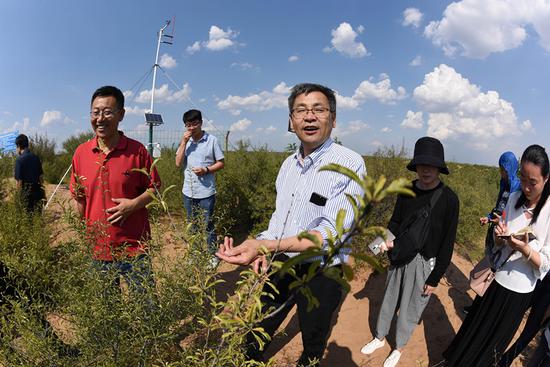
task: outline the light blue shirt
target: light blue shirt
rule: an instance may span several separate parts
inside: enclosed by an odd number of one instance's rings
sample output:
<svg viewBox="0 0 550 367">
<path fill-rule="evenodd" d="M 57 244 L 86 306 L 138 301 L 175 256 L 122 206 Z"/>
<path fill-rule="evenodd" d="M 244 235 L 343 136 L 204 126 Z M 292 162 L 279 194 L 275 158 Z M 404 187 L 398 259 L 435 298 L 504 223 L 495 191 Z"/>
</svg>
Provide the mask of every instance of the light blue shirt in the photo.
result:
<svg viewBox="0 0 550 367">
<path fill-rule="evenodd" d="M 354 196 L 363 194 L 362 188 L 346 176 L 336 172 L 326 171 L 319 171 L 319 168 L 331 163 L 339 164 L 352 170 L 361 177 L 367 174 L 363 158 L 355 152 L 335 143 L 330 138 L 309 155 L 302 159 L 299 151 L 287 158 L 280 168 L 276 182 L 276 188 L 277 194 L 275 211 L 272 216 L 267 230 L 259 234 L 258 239 L 276 240 L 294 236 L 303 231 L 317 230 L 322 234 L 325 247 L 329 232 L 336 236 L 336 220 L 337 214 L 340 209 L 346 210 L 344 228 L 350 228 L 354 219 L 353 209 L 345 194 Z M 344 249 L 335 260 L 333 265 L 347 261 L 349 249 Z M 296 256 L 298 253 L 287 252 L 288 257 Z M 310 261 L 322 260 L 317 258 Z"/>
<path fill-rule="evenodd" d="M 199 141 L 194 141 L 192 138 L 187 142 L 185 150 L 183 169 L 184 173 L 184 180 L 182 192 L 185 196 L 197 199 L 201 199 L 212 196 L 216 193 L 215 175 L 210 173 L 198 177 L 192 170 L 192 168 L 210 166 L 216 162 L 224 159 L 223 153 L 219 145 L 216 137 L 205 132 Z"/>
</svg>

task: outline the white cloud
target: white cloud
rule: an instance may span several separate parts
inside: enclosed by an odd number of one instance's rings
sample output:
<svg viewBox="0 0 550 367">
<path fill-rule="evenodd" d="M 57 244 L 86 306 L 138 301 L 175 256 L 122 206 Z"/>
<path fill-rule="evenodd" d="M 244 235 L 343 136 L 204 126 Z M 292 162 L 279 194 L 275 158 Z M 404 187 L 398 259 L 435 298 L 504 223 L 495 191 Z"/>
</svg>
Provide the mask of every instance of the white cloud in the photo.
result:
<svg viewBox="0 0 550 367">
<path fill-rule="evenodd" d="M 489 145 L 484 143 L 500 138 L 513 137 L 521 134 L 521 127 L 529 127 L 531 123 L 527 120 L 520 124 L 511 103 L 501 98 L 496 91 L 481 92 L 479 87 L 473 84 L 449 66 L 442 64 L 424 77 L 423 84 L 414 89 L 414 99 L 428 114 L 428 135 L 436 137 L 442 140 L 449 139 L 460 139 L 475 149 L 486 149 Z"/>
<path fill-rule="evenodd" d="M 365 129 L 367 129 L 371 127 L 366 123 L 363 122 L 359 120 L 356 120 L 349 122 L 348 127 L 351 132 L 355 133 Z"/>
<path fill-rule="evenodd" d="M 408 97 L 404 87 L 400 86 L 396 89 L 392 89 L 390 77 L 385 73 L 380 73 L 378 82 L 374 82 L 370 80 L 366 80 L 361 82 L 351 97 L 344 96 L 336 92 L 337 107 L 340 109 L 357 109 L 362 104 L 368 100 L 375 100 L 381 103 L 388 104 L 394 104 L 398 101 Z"/>
<path fill-rule="evenodd" d="M 265 128 L 258 128 L 257 127 L 256 132 L 261 133 L 270 134 L 275 132 L 276 130 L 277 132 L 277 128 L 272 125 L 269 126 Z"/>
<path fill-rule="evenodd" d="M 535 130 L 533 128 L 530 120 L 524 120 L 520 125 L 520 129 L 526 132 Z"/>
<path fill-rule="evenodd" d="M 233 62 L 231 65 L 231 67 L 237 67 L 244 71 L 251 70 L 259 71 L 260 69 L 259 67 L 252 64 L 248 62 Z"/>
<path fill-rule="evenodd" d="M 146 113 L 149 113 L 150 109 L 148 108 L 141 108 L 137 106 L 132 107 L 128 106 L 125 107 L 126 115 L 135 115 L 142 116 Z"/>
<path fill-rule="evenodd" d="M 403 18 L 402 25 L 405 26 L 414 26 L 412 27 L 418 28 L 420 25 L 422 21 L 423 15 L 417 8 L 414 8 L 410 7 L 412 8 L 408 8 L 403 11 Z"/>
<path fill-rule="evenodd" d="M 124 97 L 127 99 L 133 96 L 134 93 L 130 90 L 127 90 L 123 92 Z"/>
<path fill-rule="evenodd" d="M 20 133 L 26 133 L 31 131 L 30 123 L 30 119 L 27 117 L 22 118 L 22 122 L 16 121 L 12 124 L 12 126 L 3 130 L 2 133 L 6 133 L 10 132 L 17 131 Z"/>
<path fill-rule="evenodd" d="M 209 120 L 203 117 L 203 130 L 207 132 L 212 133 L 219 131 L 214 124 L 214 122 L 213 120 Z"/>
<path fill-rule="evenodd" d="M 343 54 L 352 58 L 360 58 L 367 55 L 367 50 L 363 44 L 363 43 L 356 41 L 357 36 L 364 30 L 364 26 L 359 26 L 356 32 L 349 23 L 343 22 L 335 29 L 331 31 L 332 39 L 331 41 L 332 47 L 326 47 L 323 51 L 328 52 L 335 50 Z"/>
<path fill-rule="evenodd" d="M 411 66 L 420 66 L 422 63 L 422 57 L 419 55 L 418 55 L 408 64 Z"/>
<path fill-rule="evenodd" d="M 252 121 L 248 119 L 244 118 L 246 119 L 242 119 L 236 122 L 231 125 L 229 131 L 233 132 L 236 131 L 244 131 L 248 129 L 252 123 Z"/>
<path fill-rule="evenodd" d="M 166 53 L 162 55 L 160 61 L 159 60 L 159 65 L 164 68 L 169 69 L 173 68 L 177 66 L 177 62 L 176 61 L 173 57 Z"/>
<path fill-rule="evenodd" d="M 185 49 L 188 54 L 193 54 L 197 52 L 202 48 L 205 48 L 211 51 L 221 51 L 229 48 L 244 45 L 236 42 L 236 37 L 238 36 L 238 32 L 234 31 L 229 28 L 225 30 L 215 25 L 211 25 L 209 32 L 209 39 L 206 41 L 196 41 L 190 46 Z"/>
<path fill-rule="evenodd" d="M 185 83 L 182 89 L 178 91 L 174 91 L 168 88 L 168 84 L 164 84 L 158 88 L 155 89 L 155 102 L 162 103 L 167 103 L 167 104 L 185 101 L 187 99 L 188 99 L 191 93 L 191 89 L 188 83 Z M 139 94 L 135 99 L 135 102 L 140 103 L 150 103 L 151 97 L 151 90 L 142 90 Z"/>
<path fill-rule="evenodd" d="M 187 53 L 191 55 L 201 50 L 201 45 L 199 41 L 195 41 L 192 45 L 187 47 L 186 50 Z"/>
<path fill-rule="evenodd" d="M 386 126 L 387 127 L 383 127 L 380 131 L 383 133 L 389 133 L 393 130 L 392 129 Z"/>
<path fill-rule="evenodd" d="M 218 108 L 222 110 L 229 110 L 234 115 L 240 114 L 241 110 L 260 111 L 265 111 L 274 108 L 283 108 L 287 106 L 287 99 L 290 89 L 284 82 L 281 82 L 272 89 L 272 91 L 265 91 L 255 94 L 251 94 L 246 97 L 229 95 L 224 99 L 218 102 Z"/>
<path fill-rule="evenodd" d="M 343 96 L 337 92 L 336 91 L 336 95 L 337 107 L 339 109 L 355 109 L 359 107 L 360 102 L 352 97 L 349 97 Z"/>
<path fill-rule="evenodd" d="M 52 125 L 56 123 L 60 123 L 65 125 L 73 123 L 74 121 L 69 118 L 62 112 L 55 110 L 48 110 L 43 113 L 43 116 L 41 120 L 40 126 L 47 126 Z"/>
<path fill-rule="evenodd" d="M 333 130 L 332 136 L 343 137 L 347 136 L 351 134 L 355 134 L 363 130 L 369 129 L 370 127 L 368 124 L 359 120 L 355 120 L 345 124 L 338 124 Z"/>
<path fill-rule="evenodd" d="M 299 57 L 295 55 L 293 55 L 289 57 L 288 60 L 290 62 L 295 62 L 299 60 Z"/>
<path fill-rule="evenodd" d="M 424 31 L 424 35 L 436 45 L 442 48 L 446 55 L 452 56 L 457 53 L 472 58 L 484 58 L 492 53 L 501 52 L 518 47 L 524 42 L 528 34 L 527 29 L 533 29 L 540 38 L 539 42 L 543 48 L 550 51 L 550 2 L 541 0 L 463 0 L 449 4 L 444 12 L 441 20 L 429 22 Z"/>
<path fill-rule="evenodd" d="M 405 128 L 420 129 L 422 128 L 424 124 L 423 117 L 423 111 L 415 112 L 408 110 L 405 119 L 402 121 L 401 126 Z"/>
<path fill-rule="evenodd" d="M 400 100 L 404 99 L 407 95 L 405 90 L 401 85 L 396 90 L 391 88 L 391 81 L 388 75 L 384 73 L 380 75 L 380 79 L 378 82 L 374 83 L 368 80 L 362 81 L 356 90 L 352 98 L 359 101 L 363 101 L 373 99 L 386 104 L 393 104 Z"/>
</svg>

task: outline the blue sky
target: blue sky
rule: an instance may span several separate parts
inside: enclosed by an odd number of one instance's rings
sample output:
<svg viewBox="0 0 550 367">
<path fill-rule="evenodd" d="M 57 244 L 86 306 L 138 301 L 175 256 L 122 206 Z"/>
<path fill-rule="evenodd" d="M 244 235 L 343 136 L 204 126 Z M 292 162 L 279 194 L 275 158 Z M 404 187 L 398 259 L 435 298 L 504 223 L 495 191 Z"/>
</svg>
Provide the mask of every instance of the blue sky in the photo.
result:
<svg viewBox="0 0 550 367">
<path fill-rule="evenodd" d="M 286 99 L 290 86 L 305 81 L 325 84 L 338 92 L 337 128 L 333 133 L 347 146 L 362 154 L 371 153 L 380 147 L 405 144 L 411 154 L 415 139 L 428 134 L 444 141 L 447 160 L 495 165 L 501 151 L 511 150 L 518 154 L 528 145 L 534 143 L 545 145 L 550 135 L 550 67 L 550 1 L 542 0 L 389 1 L 126 1 L 23 1 L 7 0 L 0 3 L 0 43 L 3 47 L 0 62 L 0 133 L 16 130 L 30 134 L 44 134 L 60 143 L 68 136 L 91 129 L 88 114 L 91 94 L 99 86 L 109 84 L 117 86 L 127 93 L 127 115 L 120 128 L 129 131 L 144 130 L 143 113 L 149 107 L 150 77 L 138 88 L 131 89 L 154 64 L 157 31 L 167 19 L 175 18 L 173 46 L 161 46 L 161 64 L 177 88 L 162 71 L 158 74 L 155 111 L 164 117 L 163 130 L 182 130 L 181 114 L 189 108 L 200 108 L 209 122 L 204 126 L 217 134 L 231 129 L 230 140 L 234 145 L 240 139 L 248 139 L 255 147 L 266 143 L 271 149 L 281 150 L 297 138 L 286 132 L 288 116 Z"/>
</svg>

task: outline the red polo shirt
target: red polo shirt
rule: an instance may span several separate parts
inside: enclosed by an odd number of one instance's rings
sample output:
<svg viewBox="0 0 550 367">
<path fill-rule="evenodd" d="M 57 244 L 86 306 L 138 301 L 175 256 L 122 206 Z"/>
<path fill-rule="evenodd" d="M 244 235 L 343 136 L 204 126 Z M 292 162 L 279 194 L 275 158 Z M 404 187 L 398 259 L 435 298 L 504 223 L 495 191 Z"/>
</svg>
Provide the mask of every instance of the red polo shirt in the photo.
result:
<svg viewBox="0 0 550 367">
<path fill-rule="evenodd" d="M 126 256 L 133 256 L 144 252 L 146 246 L 145 242 L 150 238 L 150 228 L 147 209 L 142 208 L 134 212 L 122 223 L 111 224 L 106 220 L 110 215 L 106 210 L 117 205 L 111 198 L 136 198 L 149 188 L 154 188 L 153 183 L 160 189 L 160 178 L 155 168 L 152 173 L 150 180 L 145 174 L 138 172 L 132 172 L 132 168 L 145 168 L 149 171 L 152 161 L 145 147 L 140 143 L 123 135 L 120 131 L 120 137 L 117 147 L 107 154 L 103 153 L 98 147 L 96 138 L 82 144 L 76 149 L 72 162 L 72 171 L 70 189 L 74 197 L 84 198 L 86 202 L 85 217 L 90 240 L 95 244 L 93 250 L 93 259 L 110 261 Z"/>
</svg>

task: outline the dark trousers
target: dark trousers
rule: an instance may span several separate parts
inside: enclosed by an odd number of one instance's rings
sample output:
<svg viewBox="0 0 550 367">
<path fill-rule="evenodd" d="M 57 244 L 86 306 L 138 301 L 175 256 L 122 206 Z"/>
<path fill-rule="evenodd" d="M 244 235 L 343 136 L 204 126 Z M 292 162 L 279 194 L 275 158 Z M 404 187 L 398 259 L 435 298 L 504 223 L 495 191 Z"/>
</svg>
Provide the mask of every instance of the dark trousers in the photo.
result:
<svg viewBox="0 0 550 367">
<path fill-rule="evenodd" d="M 539 345 L 529 361 L 527 367 L 550 367 L 550 352 L 548 346 L 548 342 L 543 334 L 540 340 Z"/>
<path fill-rule="evenodd" d="M 269 292 L 274 298 L 267 296 L 262 296 L 263 311 L 270 309 L 277 309 L 282 305 L 292 296 L 294 297 L 282 310 L 259 324 L 271 338 L 286 317 L 292 307 L 296 303 L 304 350 L 298 362 L 298 366 L 315 366 L 308 361 L 315 359 L 321 360 L 324 352 L 331 327 L 332 316 L 340 303 L 342 294 L 342 287 L 338 282 L 322 274 L 316 275 L 307 285 L 319 303 L 319 307 L 313 307 L 308 313 L 308 300 L 297 288 L 289 289 L 290 284 L 295 281 L 294 277 L 288 274 L 282 275 L 276 274 L 271 280 L 279 292 L 279 294 L 274 293 L 270 287 L 264 287 L 264 292 Z M 249 334 L 247 341 L 247 354 L 250 360 L 262 361 L 262 351 L 259 350 L 259 346 L 254 337 Z M 310 264 L 301 264 L 296 267 L 296 276 L 301 277 L 308 272 Z"/>
<path fill-rule="evenodd" d="M 531 310 L 523 331 L 515 343 L 504 353 L 499 362 L 498 367 L 507 367 L 511 365 L 513 361 L 526 347 L 539 331 L 543 323 L 544 316 L 550 304 L 550 276 L 546 275 L 536 286 L 531 303 Z"/>
<path fill-rule="evenodd" d="M 37 184 L 29 184 L 25 183 L 20 191 L 20 198 L 22 206 L 28 213 L 33 213 L 40 212 L 43 206 L 43 202 L 45 198 L 44 190 L 41 185 Z"/>
</svg>

